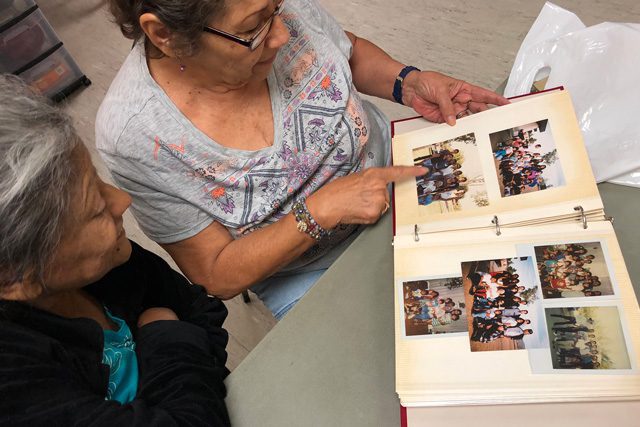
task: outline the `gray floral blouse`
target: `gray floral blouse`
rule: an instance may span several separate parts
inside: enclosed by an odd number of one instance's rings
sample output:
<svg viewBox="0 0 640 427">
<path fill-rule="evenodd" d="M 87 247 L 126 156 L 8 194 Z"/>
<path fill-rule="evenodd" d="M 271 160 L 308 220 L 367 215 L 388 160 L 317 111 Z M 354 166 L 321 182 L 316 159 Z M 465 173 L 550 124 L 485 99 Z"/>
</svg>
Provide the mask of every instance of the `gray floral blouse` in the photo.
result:
<svg viewBox="0 0 640 427">
<path fill-rule="evenodd" d="M 147 235 L 159 243 L 180 241 L 195 235 L 214 221 L 224 225 L 235 239 L 276 221 L 288 213 L 297 198 L 307 196 L 329 181 L 369 167 L 386 165 L 389 161 L 390 134 L 388 121 L 378 109 L 362 99 L 353 85 L 349 61 L 352 46 L 338 23 L 314 0 L 288 0 L 281 16 L 290 33 L 290 41 L 279 51 L 268 79 L 275 129 L 273 146 L 255 151 L 231 149 L 218 144 L 200 131 L 178 110 L 149 74 L 141 43 L 133 49 L 113 82 L 99 111 L 96 126 L 96 144 L 116 182 L 133 196 L 133 213 Z M 342 227 L 286 269 L 297 270 L 324 256 L 354 231 L 354 227 Z"/>
</svg>

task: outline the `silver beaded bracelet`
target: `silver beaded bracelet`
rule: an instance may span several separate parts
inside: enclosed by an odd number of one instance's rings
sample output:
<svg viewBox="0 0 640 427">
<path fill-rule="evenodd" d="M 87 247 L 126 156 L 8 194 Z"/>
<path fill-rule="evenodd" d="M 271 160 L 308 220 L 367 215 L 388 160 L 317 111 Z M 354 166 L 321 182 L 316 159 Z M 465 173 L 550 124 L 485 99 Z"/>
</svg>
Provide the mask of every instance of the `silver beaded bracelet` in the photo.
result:
<svg viewBox="0 0 640 427">
<path fill-rule="evenodd" d="M 306 204 L 306 200 L 303 198 L 296 201 L 293 206 L 292 209 L 297 225 L 298 231 L 308 234 L 316 240 L 320 240 L 329 234 L 329 232 L 319 225 L 311 215 Z"/>
</svg>

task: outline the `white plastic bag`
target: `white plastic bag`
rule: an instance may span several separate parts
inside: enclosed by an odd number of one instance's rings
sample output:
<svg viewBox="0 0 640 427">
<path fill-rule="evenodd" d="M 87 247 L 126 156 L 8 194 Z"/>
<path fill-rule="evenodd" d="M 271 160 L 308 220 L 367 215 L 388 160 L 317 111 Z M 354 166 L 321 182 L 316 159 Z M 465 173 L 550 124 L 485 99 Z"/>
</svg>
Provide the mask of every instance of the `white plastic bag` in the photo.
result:
<svg viewBox="0 0 640 427">
<path fill-rule="evenodd" d="M 505 96 L 514 96 L 530 92 L 533 82 L 548 76 L 547 88 L 563 86 L 570 92 L 589 155 L 596 179 L 599 182 L 622 176 L 618 182 L 623 184 L 640 186 L 640 24 L 604 23 L 586 28 L 576 15 L 551 3 L 547 2 L 526 37 L 518 53 L 505 90 Z"/>
</svg>

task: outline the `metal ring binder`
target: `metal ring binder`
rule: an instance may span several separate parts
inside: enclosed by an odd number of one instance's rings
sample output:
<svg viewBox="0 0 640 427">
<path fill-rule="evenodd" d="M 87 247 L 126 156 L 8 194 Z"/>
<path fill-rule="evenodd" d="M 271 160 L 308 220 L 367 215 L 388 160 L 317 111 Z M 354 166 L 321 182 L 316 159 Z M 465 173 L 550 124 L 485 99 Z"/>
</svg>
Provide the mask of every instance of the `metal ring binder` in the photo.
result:
<svg viewBox="0 0 640 427">
<path fill-rule="evenodd" d="M 495 226 L 495 231 L 497 236 L 499 236 L 501 235 L 501 231 L 498 218 L 497 216 L 494 216 L 492 221 L 491 221 Z"/>
<path fill-rule="evenodd" d="M 575 212 L 576 211 L 579 211 L 580 213 L 583 229 L 587 229 L 588 227 L 587 219 L 583 208 L 582 206 L 578 206 L 574 207 Z"/>
<path fill-rule="evenodd" d="M 418 226 L 416 223 L 414 226 L 414 241 L 417 242 L 420 240 L 418 232 L 419 231 Z"/>
</svg>

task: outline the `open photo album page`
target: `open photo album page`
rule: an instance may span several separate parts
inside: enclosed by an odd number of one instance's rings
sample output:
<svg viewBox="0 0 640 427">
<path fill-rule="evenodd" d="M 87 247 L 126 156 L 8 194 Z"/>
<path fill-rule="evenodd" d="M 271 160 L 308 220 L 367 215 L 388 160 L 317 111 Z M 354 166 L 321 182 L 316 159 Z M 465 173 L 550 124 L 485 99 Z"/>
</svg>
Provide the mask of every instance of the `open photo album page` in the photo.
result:
<svg viewBox="0 0 640 427">
<path fill-rule="evenodd" d="M 633 347 L 630 341 L 629 325 L 625 325 L 623 312 L 610 254 L 606 242 L 598 239 L 584 240 L 575 239 L 516 245 L 516 256 L 470 259 L 466 256 L 458 261 L 459 274 L 425 276 L 397 280 L 400 295 L 398 312 L 402 314 L 402 339 L 440 339 L 447 336 L 467 336 L 467 352 L 480 352 L 531 351 L 531 373 L 605 371 L 634 371 Z"/>
<path fill-rule="evenodd" d="M 392 143 L 394 164 L 424 166 L 427 172 L 422 176 L 396 184 L 394 195 L 396 216 L 398 225 L 420 224 L 427 229 L 443 230 L 473 227 L 476 222 L 486 223 L 486 215 L 509 216 L 509 223 L 572 213 L 563 205 L 573 200 L 574 205 L 583 204 L 586 210 L 602 208 L 588 158 L 568 93 L 561 91 L 464 117 L 453 127 L 443 124 L 403 133 L 396 133 Z"/>
</svg>

